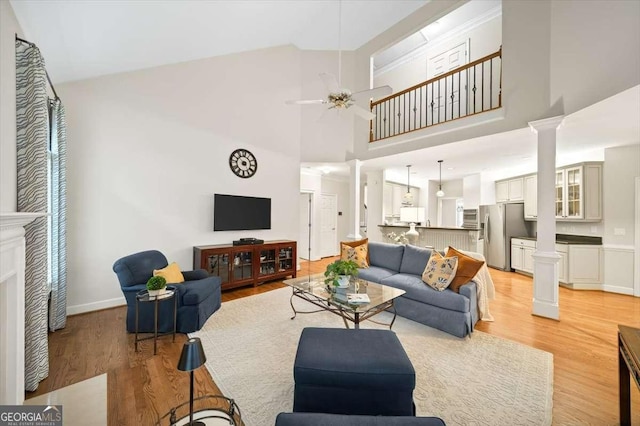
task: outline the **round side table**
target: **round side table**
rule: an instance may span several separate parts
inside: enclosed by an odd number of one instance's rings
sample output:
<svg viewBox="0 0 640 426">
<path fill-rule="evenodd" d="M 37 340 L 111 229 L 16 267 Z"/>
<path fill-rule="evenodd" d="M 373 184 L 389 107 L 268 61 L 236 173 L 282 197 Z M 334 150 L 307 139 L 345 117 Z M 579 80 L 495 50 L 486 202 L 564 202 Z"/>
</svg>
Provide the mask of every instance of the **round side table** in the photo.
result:
<svg viewBox="0 0 640 426">
<path fill-rule="evenodd" d="M 135 352 L 138 352 L 138 342 L 154 338 L 154 356 L 157 352 L 157 338 L 164 335 L 173 334 L 173 342 L 175 342 L 175 338 L 177 321 L 177 306 L 176 287 L 170 284 L 166 289 L 165 293 L 155 296 L 150 296 L 146 289 L 140 291 L 136 294 L 135 317 Z M 153 336 L 138 338 L 139 314 L 139 303 L 154 303 L 154 329 Z M 158 333 L 158 305 L 162 302 L 171 300 L 173 298 L 173 332 Z"/>
</svg>

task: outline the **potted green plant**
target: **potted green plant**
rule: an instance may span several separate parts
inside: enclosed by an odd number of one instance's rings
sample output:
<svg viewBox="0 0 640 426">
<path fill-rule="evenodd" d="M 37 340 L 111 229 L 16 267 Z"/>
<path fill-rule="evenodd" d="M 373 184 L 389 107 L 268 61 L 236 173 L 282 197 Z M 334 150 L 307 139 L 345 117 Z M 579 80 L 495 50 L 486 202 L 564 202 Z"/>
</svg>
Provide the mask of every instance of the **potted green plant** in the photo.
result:
<svg viewBox="0 0 640 426">
<path fill-rule="evenodd" d="M 358 266 L 356 262 L 349 260 L 338 260 L 328 265 L 324 274 L 326 278 L 324 283 L 342 288 L 348 287 L 351 276 L 357 275 L 358 271 Z"/>
<path fill-rule="evenodd" d="M 147 281 L 146 286 L 150 297 L 151 296 L 158 296 L 165 293 L 167 283 L 165 278 L 161 276 L 153 276 Z"/>
</svg>

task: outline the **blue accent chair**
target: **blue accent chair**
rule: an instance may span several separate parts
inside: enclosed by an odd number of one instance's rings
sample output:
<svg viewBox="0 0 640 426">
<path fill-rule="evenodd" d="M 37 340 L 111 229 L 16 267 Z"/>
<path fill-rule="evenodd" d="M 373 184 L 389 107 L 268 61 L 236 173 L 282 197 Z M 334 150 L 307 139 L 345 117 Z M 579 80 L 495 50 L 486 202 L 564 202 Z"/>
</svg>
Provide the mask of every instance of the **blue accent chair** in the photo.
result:
<svg viewBox="0 0 640 426">
<path fill-rule="evenodd" d="M 199 330 L 210 316 L 221 307 L 221 279 L 216 276 L 209 276 L 205 269 L 191 271 L 181 271 L 185 279 L 184 283 L 176 284 L 177 294 L 177 331 L 181 333 L 187 333 Z M 153 276 L 153 270 L 165 268 L 168 264 L 166 257 L 161 252 L 154 250 L 149 250 L 126 256 L 116 261 L 112 269 L 116 273 L 127 303 L 127 314 L 126 327 L 128 332 L 135 332 L 135 314 L 136 294 L 141 290 L 146 289 L 146 281 Z M 158 317 L 158 332 L 168 332 L 173 330 L 173 313 L 174 299 L 159 302 Z M 139 303 L 139 323 L 138 332 L 154 332 L 154 303 Z"/>
</svg>

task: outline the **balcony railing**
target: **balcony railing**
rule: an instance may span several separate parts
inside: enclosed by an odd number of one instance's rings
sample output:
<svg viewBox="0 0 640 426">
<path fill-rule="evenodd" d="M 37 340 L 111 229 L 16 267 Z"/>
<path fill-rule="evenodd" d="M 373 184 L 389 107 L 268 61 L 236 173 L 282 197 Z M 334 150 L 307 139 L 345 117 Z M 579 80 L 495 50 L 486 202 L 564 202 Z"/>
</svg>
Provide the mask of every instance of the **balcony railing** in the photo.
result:
<svg viewBox="0 0 640 426">
<path fill-rule="evenodd" d="M 370 142 L 376 141 L 426 128 L 483 112 L 501 108 L 501 49 L 494 53 L 387 97 L 370 103 L 371 110 L 376 116 L 370 123 Z"/>
</svg>

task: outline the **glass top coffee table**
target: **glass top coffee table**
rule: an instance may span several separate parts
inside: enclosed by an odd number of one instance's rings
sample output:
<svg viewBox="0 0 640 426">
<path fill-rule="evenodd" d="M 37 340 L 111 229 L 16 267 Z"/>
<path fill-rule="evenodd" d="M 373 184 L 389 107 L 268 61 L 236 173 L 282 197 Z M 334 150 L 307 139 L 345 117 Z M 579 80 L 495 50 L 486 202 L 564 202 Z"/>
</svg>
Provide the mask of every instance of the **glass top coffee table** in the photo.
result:
<svg viewBox="0 0 640 426">
<path fill-rule="evenodd" d="M 297 314 L 327 311 L 342 317 L 346 328 L 349 328 L 348 320 L 354 324 L 354 328 L 358 329 L 361 321 L 369 320 L 378 324 L 387 325 L 391 328 L 396 318 L 396 312 L 394 306 L 394 300 L 405 293 L 405 291 L 361 279 L 355 279 L 347 289 L 330 289 L 324 282 L 325 277 L 322 273 L 311 276 L 284 280 L 284 283 L 292 288 L 292 294 L 290 300 L 290 304 L 294 314 L 291 319 L 295 318 Z M 300 311 L 295 308 L 293 302 L 294 297 L 299 298 L 321 308 L 313 311 Z M 393 313 L 393 320 L 388 324 L 382 324 L 370 318 L 387 309 L 391 309 Z M 367 294 L 369 302 L 354 302 L 359 296 Z"/>
</svg>

